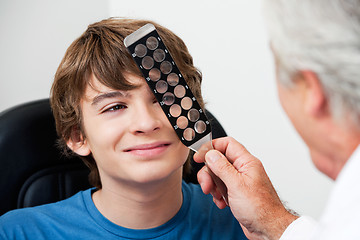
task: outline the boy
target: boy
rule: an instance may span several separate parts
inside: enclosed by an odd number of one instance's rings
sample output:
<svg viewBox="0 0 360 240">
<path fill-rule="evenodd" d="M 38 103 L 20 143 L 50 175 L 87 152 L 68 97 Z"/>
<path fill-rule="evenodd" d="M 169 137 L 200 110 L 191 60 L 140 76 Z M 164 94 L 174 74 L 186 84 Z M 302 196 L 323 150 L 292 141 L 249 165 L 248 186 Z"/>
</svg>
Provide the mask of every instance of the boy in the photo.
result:
<svg viewBox="0 0 360 240">
<path fill-rule="evenodd" d="M 154 239 L 245 239 L 240 226 L 229 210 L 218 210 L 209 197 L 202 194 L 199 186 L 182 182 L 183 166 L 188 166 L 189 149 L 181 143 L 123 43 L 124 38 L 148 22 L 139 20 L 119 19 L 107 19 L 89 26 L 85 33 L 72 43 L 68 49 L 56 73 L 51 93 L 51 102 L 61 146 L 81 156 L 91 171 L 89 178 L 94 188 L 81 192 L 66 200 L 38 207 L 12 211 L 0 218 L 0 236 L 5 239 Z M 195 96 L 203 108 L 203 103 L 200 90 L 201 74 L 193 65 L 192 59 L 183 41 L 167 29 L 153 23 L 168 48 Z"/>
</svg>

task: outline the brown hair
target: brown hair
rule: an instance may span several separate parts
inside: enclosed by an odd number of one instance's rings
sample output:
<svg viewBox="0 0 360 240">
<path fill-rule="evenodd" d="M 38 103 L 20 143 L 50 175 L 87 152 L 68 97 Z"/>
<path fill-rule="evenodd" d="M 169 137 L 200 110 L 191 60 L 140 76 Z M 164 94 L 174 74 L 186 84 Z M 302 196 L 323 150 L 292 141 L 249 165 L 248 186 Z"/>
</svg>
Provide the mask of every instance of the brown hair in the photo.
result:
<svg viewBox="0 0 360 240">
<path fill-rule="evenodd" d="M 129 72 L 137 75 L 143 77 L 140 71 L 123 43 L 124 38 L 136 30 L 148 23 L 152 23 L 156 28 L 160 36 L 169 50 L 171 54 L 192 91 L 202 107 L 204 107 L 203 100 L 201 94 L 201 86 L 202 76 L 199 70 L 194 67 L 192 58 L 186 46 L 182 40 L 171 31 L 151 21 L 117 18 L 111 18 L 89 25 L 84 33 L 69 46 L 57 70 L 51 90 L 50 99 L 52 109 L 56 124 L 56 129 L 59 136 L 59 145 L 67 155 L 73 152 L 65 145 L 69 139 L 82 137 L 86 138 L 82 126 L 82 118 L 80 102 L 85 92 L 86 87 L 89 83 L 89 75 L 94 74 L 99 81 L 106 86 L 114 89 L 123 90 L 130 90 L 136 87 L 128 82 L 124 76 L 124 72 Z M 90 169 L 89 181 L 94 187 L 101 188 L 101 183 L 99 174 L 95 160 L 91 155 L 81 158 Z M 184 167 L 184 172 L 190 168 L 189 158 Z"/>
</svg>

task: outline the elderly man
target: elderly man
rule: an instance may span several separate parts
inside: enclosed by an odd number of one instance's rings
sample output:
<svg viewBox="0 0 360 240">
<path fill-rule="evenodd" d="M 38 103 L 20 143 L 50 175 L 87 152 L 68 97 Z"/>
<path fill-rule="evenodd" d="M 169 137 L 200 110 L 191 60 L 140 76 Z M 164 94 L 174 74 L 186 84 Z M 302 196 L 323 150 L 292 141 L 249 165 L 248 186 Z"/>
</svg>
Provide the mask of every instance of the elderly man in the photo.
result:
<svg viewBox="0 0 360 240">
<path fill-rule="evenodd" d="M 210 150 L 210 145 L 205 145 L 195 156 L 195 160 L 199 162 L 206 161 L 208 166 L 227 186 L 228 202 L 232 211 L 250 239 L 360 239 L 360 189 L 358 185 L 360 181 L 360 56 L 360 0 L 264 0 L 264 9 L 270 37 L 270 44 L 275 57 L 278 92 L 281 104 L 299 134 L 307 145 L 313 162 L 319 170 L 335 181 L 335 186 L 319 223 L 306 216 L 297 216 L 283 207 L 260 161 L 253 156 L 240 144 L 230 137 L 213 141 L 215 150 Z M 218 207 L 224 208 L 226 204 L 221 195 L 220 188 L 217 188 L 205 167 L 198 175 L 199 181 L 205 193 L 211 193 Z"/>
</svg>

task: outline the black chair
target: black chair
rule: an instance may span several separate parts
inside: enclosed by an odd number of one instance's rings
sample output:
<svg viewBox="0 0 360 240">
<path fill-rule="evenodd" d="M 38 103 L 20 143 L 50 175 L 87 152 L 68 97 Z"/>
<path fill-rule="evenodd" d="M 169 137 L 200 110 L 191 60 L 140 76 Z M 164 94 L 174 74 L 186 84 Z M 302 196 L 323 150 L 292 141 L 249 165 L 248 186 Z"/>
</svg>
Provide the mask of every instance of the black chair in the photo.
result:
<svg viewBox="0 0 360 240">
<path fill-rule="evenodd" d="M 1 165 L 0 172 L 0 215 L 10 210 L 19 208 L 28 207 L 54 202 L 67 198 L 79 191 L 89 188 L 88 177 L 89 171 L 80 158 L 74 157 L 69 158 L 62 155 L 56 145 L 57 136 L 48 98 L 13 107 L 0 113 L 0 161 Z M 207 114 L 212 126 L 214 138 L 226 136 L 225 131 L 213 115 L 207 111 Z M 184 177 L 185 181 L 190 182 L 197 183 L 196 173 L 203 166 L 192 161 L 193 169 L 192 173 L 188 176 Z"/>
</svg>

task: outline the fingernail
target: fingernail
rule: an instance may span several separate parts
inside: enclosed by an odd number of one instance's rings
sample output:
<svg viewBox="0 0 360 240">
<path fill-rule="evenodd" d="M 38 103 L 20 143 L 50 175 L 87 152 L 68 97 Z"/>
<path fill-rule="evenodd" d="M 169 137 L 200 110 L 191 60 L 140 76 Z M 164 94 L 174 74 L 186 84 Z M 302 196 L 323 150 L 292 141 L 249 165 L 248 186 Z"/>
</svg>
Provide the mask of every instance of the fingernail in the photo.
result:
<svg viewBox="0 0 360 240">
<path fill-rule="evenodd" d="M 206 155 L 207 160 L 213 163 L 222 157 L 221 156 L 217 151 L 209 151 Z"/>
</svg>

